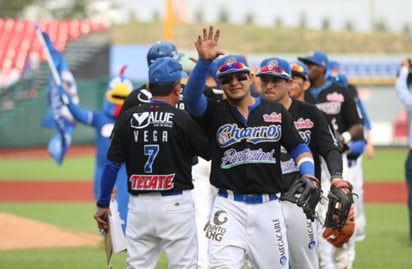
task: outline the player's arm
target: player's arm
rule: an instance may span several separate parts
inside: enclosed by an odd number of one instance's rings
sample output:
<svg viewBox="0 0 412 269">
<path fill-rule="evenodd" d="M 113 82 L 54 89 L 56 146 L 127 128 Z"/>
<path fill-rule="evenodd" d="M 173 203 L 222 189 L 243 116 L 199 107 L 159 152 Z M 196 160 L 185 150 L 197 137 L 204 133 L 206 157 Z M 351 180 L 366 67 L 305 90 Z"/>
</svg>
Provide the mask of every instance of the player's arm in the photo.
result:
<svg viewBox="0 0 412 269">
<path fill-rule="evenodd" d="M 80 122 L 87 125 L 92 125 L 93 117 L 93 113 L 91 110 L 87 110 L 82 108 L 73 101 L 73 98 L 69 92 L 67 92 L 63 86 L 59 86 L 59 94 L 62 100 L 63 104 L 65 104 L 75 119 Z"/>
<path fill-rule="evenodd" d="M 203 93 L 204 86 L 206 82 L 207 77 L 209 68 L 212 61 L 210 61 L 200 58 L 193 69 L 185 87 L 183 94 L 183 99 L 186 105 L 187 105 L 187 109 L 193 116 L 198 117 L 202 116 L 206 110 L 207 106 L 207 99 Z"/>
<path fill-rule="evenodd" d="M 328 168 L 332 180 L 336 178 L 342 179 L 342 173 L 343 169 L 342 160 L 342 156 L 337 146 L 337 142 L 335 139 L 334 134 L 328 122 L 325 114 L 320 110 L 316 107 L 314 107 L 312 115 L 315 123 L 315 127 L 313 130 L 313 134 L 311 137 L 311 146 L 316 147 L 318 154 L 324 158 Z"/>
<path fill-rule="evenodd" d="M 294 122 L 289 112 L 282 106 L 281 108 L 282 120 L 282 144 L 287 150 L 291 155 L 298 167 L 299 171 L 302 176 L 308 176 L 315 177 L 314 164 L 313 156 L 311 151 L 307 144 L 303 140 L 300 135 L 298 131 L 295 127 Z"/>
<path fill-rule="evenodd" d="M 399 75 L 396 81 L 395 88 L 400 100 L 404 105 L 407 109 L 408 111 L 412 111 L 412 93 L 409 91 L 407 83 L 407 79 L 409 71 L 410 65 L 409 61 L 408 59 L 404 59 L 402 63 L 402 67 L 400 71 Z"/>
<path fill-rule="evenodd" d="M 348 126 L 347 130 L 343 131 L 341 134 L 344 143 L 347 144 L 351 141 L 364 138 L 364 130 L 363 126 L 364 122 L 363 117 L 359 108 L 357 104 L 356 97 L 346 90 L 344 95 L 345 101 L 342 105 L 343 105 L 343 119 L 345 122 L 346 126 Z"/>
<path fill-rule="evenodd" d="M 218 48 L 218 43 L 220 35 L 220 29 L 215 30 L 211 25 L 208 29 L 204 28 L 202 30 L 202 34 L 198 35 L 194 42 L 198 55 L 199 60 L 192 71 L 184 91 L 184 100 L 187 105 L 189 111 L 193 116 L 198 117 L 202 116 L 206 110 L 207 106 L 207 98 L 203 95 L 203 91 L 209 68 L 213 60 L 219 56 L 224 54 L 224 52 Z"/>
</svg>

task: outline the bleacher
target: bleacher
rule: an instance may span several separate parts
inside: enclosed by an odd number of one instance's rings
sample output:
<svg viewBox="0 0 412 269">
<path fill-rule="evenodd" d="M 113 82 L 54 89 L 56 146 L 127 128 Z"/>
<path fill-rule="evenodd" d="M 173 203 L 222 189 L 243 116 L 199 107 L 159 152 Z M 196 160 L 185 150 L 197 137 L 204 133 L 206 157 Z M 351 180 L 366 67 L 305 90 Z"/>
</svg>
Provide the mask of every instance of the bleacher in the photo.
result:
<svg viewBox="0 0 412 269">
<path fill-rule="evenodd" d="M 22 19 L 6 18 L 0 18 L 0 113 L 14 109 L 19 101 L 27 97 L 32 97 L 37 94 L 37 90 L 45 84 L 48 75 L 50 71 L 47 64 L 46 54 L 42 47 L 39 39 L 35 30 L 34 22 Z M 66 60 L 69 64 L 71 69 L 74 69 L 88 60 L 93 57 L 96 50 L 100 49 L 102 43 L 107 43 L 107 37 L 103 37 L 105 40 L 101 42 L 99 33 L 104 33 L 108 32 L 109 28 L 107 24 L 84 19 L 80 20 L 68 19 L 58 20 L 37 21 L 36 24 L 44 31 L 48 33 L 56 49 L 64 53 Z M 34 53 L 39 64 L 38 70 L 29 70 L 34 63 L 32 57 Z M 30 78 L 26 77 L 27 73 Z"/>
<path fill-rule="evenodd" d="M 15 67 L 20 73 L 24 71 L 26 61 L 30 52 L 34 51 L 38 53 L 41 60 L 46 60 L 46 55 L 35 32 L 34 22 L 26 20 L 9 18 L 0 18 L 0 66 L 2 74 L 7 74 Z M 106 24 L 89 20 L 81 20 L 68 19 L 64 20 L 37 21 L 37 23 L 42 30 L 48 33 L 57 50 L 63 51 L 66 47 L 67 43 L 80 37 L 96 31 L 105 31 L 109 29 Z"/>
</svg>

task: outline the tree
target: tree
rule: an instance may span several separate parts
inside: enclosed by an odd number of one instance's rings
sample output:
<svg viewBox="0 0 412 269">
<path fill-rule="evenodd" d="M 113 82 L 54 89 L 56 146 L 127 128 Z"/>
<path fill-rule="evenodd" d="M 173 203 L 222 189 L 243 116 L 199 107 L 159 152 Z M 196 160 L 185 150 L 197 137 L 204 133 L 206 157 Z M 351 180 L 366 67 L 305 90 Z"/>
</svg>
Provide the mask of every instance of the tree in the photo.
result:
<svg viewBox="0 0 412 269">
<path fill-rule="evenodd" d="M 254 15 L 250 10 L 246 15 L 245 20 L 245 24 L 251 25 L 254 24 Z"/>
<path fill-rule="evenodd" d="M 14 1 L 6 0 L 0 0 L 0 16 L 4 17 L 8 17 L 17 18 L 24 7 L 25 7 L 32 4 L 36 0 L 12 0 Z"/>
</svg>

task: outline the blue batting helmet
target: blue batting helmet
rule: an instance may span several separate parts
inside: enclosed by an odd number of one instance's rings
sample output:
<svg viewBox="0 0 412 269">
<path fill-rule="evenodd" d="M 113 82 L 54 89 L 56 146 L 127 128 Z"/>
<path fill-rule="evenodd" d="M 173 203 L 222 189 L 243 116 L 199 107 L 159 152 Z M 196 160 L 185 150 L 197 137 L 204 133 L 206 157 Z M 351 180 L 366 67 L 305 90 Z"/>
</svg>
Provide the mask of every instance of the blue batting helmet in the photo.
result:
<svg viewBox="0 0 412 269">
<path fill-rule="evenodd" d="M 166 57 L 171 57 L 177 60 L 179 60 L 183 55 L 183 53 L 180 53 L 177 49 L 176 45 L 172 42 L 166 40 L 162 40 L 153 44 L 149 49 L 147 55 L 147 63 L 149 67 L 157 58 Z"/>
</svg>

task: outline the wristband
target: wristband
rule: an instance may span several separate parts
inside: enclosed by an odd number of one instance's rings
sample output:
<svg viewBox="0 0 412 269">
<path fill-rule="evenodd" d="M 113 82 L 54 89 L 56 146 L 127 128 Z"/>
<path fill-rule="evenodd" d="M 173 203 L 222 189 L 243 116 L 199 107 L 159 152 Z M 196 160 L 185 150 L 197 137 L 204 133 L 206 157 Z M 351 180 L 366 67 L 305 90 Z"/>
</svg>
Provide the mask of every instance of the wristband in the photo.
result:
<svg viewBox="0 0 412 269">
<path fill-rule="evenodd" d="M 96 203 L 97 207 L 102 208 L 109 208 L 110 205 L 108 205 L 102 204 L 98 202 Z"/>
<path fill-rule="evenodd" d="M 300 173 L 302 175 L 311 174 L 309 175 L 314 175 L 314 162 L 312 158 L 308 157 L 304 157 L 299 161 L 297 165 Z"/>
</svg>

